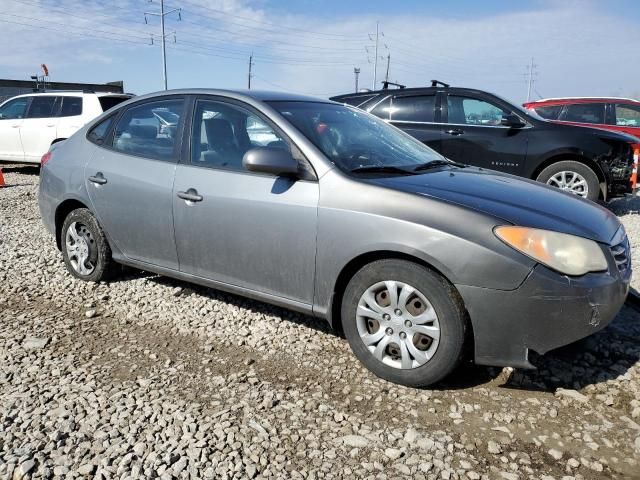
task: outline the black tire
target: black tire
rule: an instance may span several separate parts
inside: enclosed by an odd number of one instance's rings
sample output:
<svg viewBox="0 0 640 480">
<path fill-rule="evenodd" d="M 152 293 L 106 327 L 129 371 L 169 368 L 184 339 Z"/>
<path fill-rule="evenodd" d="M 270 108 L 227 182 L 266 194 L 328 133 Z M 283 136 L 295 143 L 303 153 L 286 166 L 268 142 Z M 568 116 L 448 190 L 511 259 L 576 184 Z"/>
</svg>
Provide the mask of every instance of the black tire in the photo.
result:
<svg viewBox="0 0 640 480">
<path fill-rule="evenodd" d="M 385 259 L 370 263 L 359 270 L 351 279 L 344 292 L 341 309 L 341 316 L 343 331 L 356 357 L 371 371 L 379 377 L 394 383 L 412 387 L 424 387 L 440 381 L 452 372 L 462 360 L 466 333 L 466 316 L 464 306 L 456 290 L 446 279 L 429 269 L 410 261 L 394 259 Z M 387 280 L 392 280 L 410 285 L 420 291 L 431 304 L 438 318 L 440 333 L 439 343 L 432 357 L 425 363 L 414 368 L 403 369 L 390 366 L 375 358 L 361 339 L 357 328 L 356 312 L 361 297 L 371 286 Z"/>
<path fill-rule="evenodd" d="M 68 214 L 62 226 L 60 243 L 62 248 L 63 258 L 68 271 L 74 276 L 85 281 L 97 282 L 110 279 L 114 274 L 116 269 L 116 265 L 112 258 L 111 250 L 104 233 L 93 214 L 87 208 L 80 208 L 74 210 Z M 70 254 L 66 239 L 70 228 L 74 223 L 76 227 L 75 233 L 84 239 L 88 247 L 88 263 L 85 263 L 85 268 L 89 270 L 88 266 L 93 267 L 90 272 L 84 274 L 77 270 L 73 263 L 78 263 L 77 257 Z"/>
<path fill-rule="evenodd" d="M 543 183 L 548 184 L 551 178 L 555 175 L 564 171 L 576 173 L 585 179 L 587 186 L 587 193 L 586 198 L 593 201 L 598 201 L 600 194 L 600 189 L 599 180 L 595 172 L 588 166 L 580 162 L 567 160 L 554 163 L 542 170 L 536 180 Z"/>
</svg>

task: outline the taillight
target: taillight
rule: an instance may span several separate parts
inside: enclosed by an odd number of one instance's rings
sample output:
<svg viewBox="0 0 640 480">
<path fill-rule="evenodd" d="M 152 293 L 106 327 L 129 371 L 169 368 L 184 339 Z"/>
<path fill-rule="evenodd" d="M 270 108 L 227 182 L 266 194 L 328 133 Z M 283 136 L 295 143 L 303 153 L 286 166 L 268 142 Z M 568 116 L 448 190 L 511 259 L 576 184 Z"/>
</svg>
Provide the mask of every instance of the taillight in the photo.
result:
<svg viewBox="0 0 640 480">
<path fill-rule="evenodd" d="M 640 159 L 640 144 L 632 144 L 633 152 L 633 162 L 632 173 L 630 181 L 632 190 L 634 193 L 637 187 L 638 166 Z"/>
<path fill-rule="evenodd" d="M 52 158 L 52 153 L 53 152 L 49 151 L 42 156 L 40 162 L 42 167 L 43 166 Z"/>
</svg>

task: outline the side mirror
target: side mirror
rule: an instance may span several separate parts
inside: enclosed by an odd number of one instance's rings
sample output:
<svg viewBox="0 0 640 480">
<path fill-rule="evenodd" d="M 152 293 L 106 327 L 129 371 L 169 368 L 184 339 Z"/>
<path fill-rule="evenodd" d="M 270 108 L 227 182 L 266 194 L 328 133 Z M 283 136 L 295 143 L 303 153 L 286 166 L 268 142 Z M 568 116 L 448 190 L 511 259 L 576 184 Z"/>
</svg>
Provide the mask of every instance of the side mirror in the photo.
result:
<svg viewBox="0 0 640 480">
<path fill-rule="evenodd" d="M 249 171 L 267 173 L 282 176 L 297 176 L 299 171 L 298 166 L 298 162 L 294 159 L 289 151 L 281 148 L 265 147 L 257 147 L 249 150 L 244 154 L 242 162 L 245 169 Z"/>
<path fill-rule="evenodd" d="M 502 116 L 501 121 L 501 125 L 513 128 L 521 128 L 526 125 L 516 114 L 511 113 Z"/>
</svg>

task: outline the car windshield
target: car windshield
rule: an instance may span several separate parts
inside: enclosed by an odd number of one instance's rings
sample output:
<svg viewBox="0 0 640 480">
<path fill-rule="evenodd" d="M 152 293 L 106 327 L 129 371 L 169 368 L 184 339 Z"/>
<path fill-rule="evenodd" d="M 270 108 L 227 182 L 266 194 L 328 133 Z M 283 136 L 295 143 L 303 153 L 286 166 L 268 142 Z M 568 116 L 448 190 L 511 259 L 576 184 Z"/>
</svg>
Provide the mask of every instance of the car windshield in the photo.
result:
<svg viewBox="0 0 640 480">
<path fill-rule="evenodd" d="M 340 169 L 347 172 L 392 175 L 412 173 L 416 167 L 436 161 L 445 161 L 444 157 L 398 129 L 389 125 L 376 117 L 358 109 L 342 105 L 316 102 L 298 102 L 274 101 L 268 103 L 277 110 L 317 147 Z"/>
</svg>

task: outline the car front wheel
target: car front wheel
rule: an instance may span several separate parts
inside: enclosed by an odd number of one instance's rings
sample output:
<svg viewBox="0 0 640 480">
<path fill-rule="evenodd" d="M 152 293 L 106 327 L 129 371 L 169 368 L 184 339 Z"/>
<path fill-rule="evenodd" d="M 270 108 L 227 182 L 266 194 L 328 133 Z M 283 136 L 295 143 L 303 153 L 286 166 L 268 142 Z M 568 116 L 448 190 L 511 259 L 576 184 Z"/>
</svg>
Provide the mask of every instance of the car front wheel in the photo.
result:
<svg viewBox="0 0 640 480">
<path fill-rule="evenodd" d="M 465 310 L 455 289 L 448 281 L 436 273 L 420 265 L 404 260 L 386 259 L 373 262 L 365 266 L 354 275 L 344 293 L 341 312 L 343 331 L 354 353 L 365 366 L 379 377 L 392 382 L 413 387 L 422 387 L 438 382 L 453 371 L 462 358 L 465 335 Z"/>
<path fill-rule="evenodd" d="M 61 243 L 64 262 L 69 272 L 76 277 L 86 281 L 98 282 L 102 280 L 106 280 L 112 276 L 114 269 L 114 263 L 111 257 L 111 250 L 104 233 L 93 214 L 87 208 L 81 208 L 71 211 L 63 223 Z"/>
<path fill-rule="evenodd" d="M 576 161 L 559 161 L 547 167 L 538 175 L 537 180 L 543 183 L 594 201 L 598 200 L 600 191 L 598 178 L 595 172 L 591 168 L 584 164 Z"/>
</svg>

